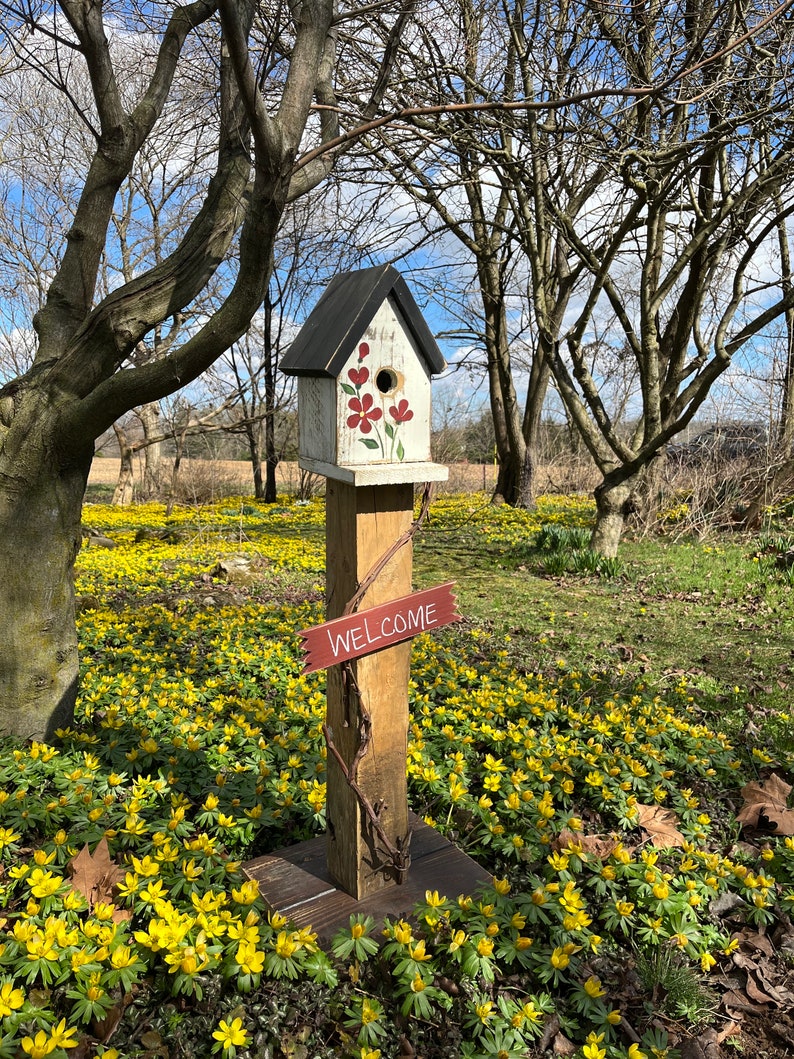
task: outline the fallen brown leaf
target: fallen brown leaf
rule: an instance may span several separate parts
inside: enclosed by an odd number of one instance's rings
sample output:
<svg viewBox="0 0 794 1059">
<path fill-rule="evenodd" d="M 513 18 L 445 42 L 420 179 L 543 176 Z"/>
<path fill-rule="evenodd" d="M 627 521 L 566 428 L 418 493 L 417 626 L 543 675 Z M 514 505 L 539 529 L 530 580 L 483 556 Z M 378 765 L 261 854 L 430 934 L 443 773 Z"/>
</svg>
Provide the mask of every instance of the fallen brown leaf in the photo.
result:
<svg viewBox="0 0 794 1059">
<path fill-rule="evenodd" d="M 655 847 L 662 848 L 682 847 L 685 843 L 684 837 L 676 826 L 678 819 L 672 811 L 657 805 L 650 806 L 637 803 L 638 821 L 641 828 Z"/>
<path fill-rule="evenodd" d="M 546 1020 L 543 1033 L 538 1043 L 538 1048 L 541 1053 L 547 1050 L 551 1042 L 560 1029 L 560 1023 L 559 1018 L 555 1013 Z"/>
<path fill-rule="evenodd" d="M 761 987 L 754 974 L 748 972 L 747 979 L 745 987 L 748 997 L 753 1001 L 760 1004 L 772 1004 L 776 1006 L 780 1006 L 777 998 L 771 994 L 774 989 L 769 987 L 767 983 L 764 983 L 770 991 Z"/>
<path fill-rule="evenodd" d="M 768 936 L 754 931 L 743 931 L 737 936 L 742 950 L 752 952 L 760 952 L 767 956 L 773 956 L 775 951 L 772 943 Z"/>
<path fill-rule="evenodd" d="M 757 1015 L 764 1013 L 764 1008 L 750 1001 L 747 996 L 736 989 L 731 989 L 722 995 L 722 1003 L 726 1010 L 730 1015 L 734 1016 L 738 1013 L 745 1012 Z"/>
<path fill-rule="evenodd" d="M 115 904 L 115 886 L 122 880 L 124 873 L 120 866 L 110 858 L 107 840 L 102 838 L 92 854 L 87 844 L 67 863 L 67 870 L 71 878 L 73 888 L 85 897 L 91 910 L 98 903 Z M 115 921 L 130 918 L 131 913 L 123 909 L 116 909 L 113 917 Z"/>
<path fill-rule="evenodd" d="M 553 1049 L 554 1055 L 566 1057 L 571 1056 L 577 1051 L 577 1046 L 565 1036 L 562 1032 L 558 1032 L 555 1036 L 553 1042 Z"/>
<path fill-rule="evenodd" d="M 571 847 L 576 848 L 581 848 L 585 854 L 591 854 L 601 860 L 607 859 L 618 846 L 618 840 L 613 837 L 606 837 L 595 835 L 587 835 L 571 831 L 570 829 L 563 829 L 555 838 L 551 845 L 555 852 Z"/>
<path fill-rule="evenodd" d="M 771 824 L 776 834 L 794 836 L 794 810 L 787 808 L 787 800 L 792 788 L 774 773 L 767 780 L 750 782 L 742 788 L 741 793 L 744 799 L 744 804 L 737 815 L 738 821 L 747 827 L 762 828 Z"/>
<path fill-rule="evenodd" d="M 696 1038 L 691 1038 L 684 1042 L 681 1051 L 682 1059 L 720 1059 L 723 1055 L 717 1033 L 713 1028 L 709 1028 Z"/>
<path fill-rule="evenodd" d="M 133 991 L 126 993 L 107 1013 L 103 1019 L 95 1019 L 92 1024 L 93 1035 L 104 1044 L 108 1043 L 120 1023 L 126 1009 L 134 1000 L 137 990 L 133 986 Z"/>
<path fill-rule="evenodd" d="M 741 1023 L 732 1020 L 723 1027 L 718 1033 L 718 1039 L 720 1043 L 722 1043 L 729 1038 L 741 1033 Z"/>
</svg>

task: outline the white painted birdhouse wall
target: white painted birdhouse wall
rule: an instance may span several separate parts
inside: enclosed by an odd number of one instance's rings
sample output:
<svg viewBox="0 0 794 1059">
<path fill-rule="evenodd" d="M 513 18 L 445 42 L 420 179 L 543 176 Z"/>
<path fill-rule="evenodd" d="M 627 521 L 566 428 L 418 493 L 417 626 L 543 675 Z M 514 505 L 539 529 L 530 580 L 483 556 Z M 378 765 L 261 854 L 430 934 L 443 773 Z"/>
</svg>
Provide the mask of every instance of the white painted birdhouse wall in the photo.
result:
<svg viewBox="0 0 794 1059">
<path fill-rule="evenodd" d="M 326 464 L 336 464 L 337 410 L 337 379 L 319 376 L 307 376 L 298 378 L 298 418 L 300 458 Z"/>
<path fill-rule="evenodd" d="M 344 466 L 360 466 L 389 463 L 410 463 L 430 460 L 431 405 L 430 375 L 393 301 L 389 297 L 381 304 L 336 380 L 336 417 L 335 462 Z"/>
</svg>

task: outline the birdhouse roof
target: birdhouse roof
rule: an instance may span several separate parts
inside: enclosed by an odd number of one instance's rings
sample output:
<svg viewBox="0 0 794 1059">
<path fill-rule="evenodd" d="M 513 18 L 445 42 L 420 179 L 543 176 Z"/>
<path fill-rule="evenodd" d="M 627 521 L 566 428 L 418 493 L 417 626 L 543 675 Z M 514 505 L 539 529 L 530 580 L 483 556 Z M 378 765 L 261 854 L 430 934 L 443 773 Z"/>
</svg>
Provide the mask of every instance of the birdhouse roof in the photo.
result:
<svg viewBox="0 0 794 1059">
<path fill-rule="evenodd" d="M 446 362 L 404 279 L 392 265 L 382 265 L 340 274 L 332 280 L 281 361 L 280 367 L 286 374 L 337 377 L 380 306 L 389 297 L 393 298 L 406 329 L 412 337 L 431 374 L 438 374 L 446 368 Z"/>
</svg>

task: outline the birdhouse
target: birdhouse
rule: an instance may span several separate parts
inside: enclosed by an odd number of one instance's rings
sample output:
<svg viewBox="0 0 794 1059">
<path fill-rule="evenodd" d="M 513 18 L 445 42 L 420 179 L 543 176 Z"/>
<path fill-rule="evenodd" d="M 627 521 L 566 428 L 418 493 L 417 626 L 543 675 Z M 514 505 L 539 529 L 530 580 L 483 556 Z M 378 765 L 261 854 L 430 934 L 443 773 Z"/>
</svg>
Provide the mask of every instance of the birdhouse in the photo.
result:
<svg viewBox="0 0 794 1059">
<path fill-rule="evenodd" d="M 430 462 L 431 376 L 444 370 L 446 363 L 402 276 L 392 266 L 386 265 L 340 274 L 329 285 L 281 362 L 281 371 L 298 377 L 299 463 L 303 469 L 358 486 L 447 480 L 447 467 Z"/>
</svg>

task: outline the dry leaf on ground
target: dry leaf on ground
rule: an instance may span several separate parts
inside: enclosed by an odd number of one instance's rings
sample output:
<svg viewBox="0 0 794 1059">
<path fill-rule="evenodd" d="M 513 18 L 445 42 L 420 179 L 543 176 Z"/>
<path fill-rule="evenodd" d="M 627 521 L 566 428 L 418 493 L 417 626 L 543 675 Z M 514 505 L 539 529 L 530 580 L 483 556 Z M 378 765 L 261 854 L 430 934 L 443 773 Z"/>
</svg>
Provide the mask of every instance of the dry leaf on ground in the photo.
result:
<svg viewBox="0 0 794 1059">
<path fill-rule="evenodd" d="M 577 1050 L 577 1046 L 565 1036 L 562 1032 L 558 1032 L 554 1037 L 553 1046 L 553 1051 L 555 1056 L 559 1056 L 568 1057 L 573 1055 Z"/>
<path fill-rule="evenodd" d="M 579 832 L 574 832 L 569 829 L 563 829 L 550 844 L 555 853 L 568 848 L 581 849 L 583 853 L 594 855 L 597 859 L 605 860 L 613 853 L 619 843 L 617 838 L 583 834 Z"/>
<path fill-rule="evenodd" d="M 792 788 L 774 773 L 767 780 L 750 782 L 743 787 L 741 793 L 744 799 L 744 804 L 736 817 L 745 827 L 762 828 L 771 823 L 777 835 L 794 835 L 794 810 L 787 808 L 787 800 Z"/>
<path fill-rule="evenodd" d="M 709 1027 L 696 1038 L 691 1038 L 684 1042 L 681 1051 L 682 1059 L 722 1059 L 723 1054 L 717 1032 L 713 1027 Z"/>
<path fill-rule="evenodd" d="M 87 844 L 66 866 L 72 881 L 73 888 L 83 895 L 92 909 L 98 903 L 103 902 L 109 904 L 115 904 L 115 886 L 124 876 L 123 870 L 110 857 L 107 841 L 104 837 L 97 845 L 92 855 Z M 116 909 L 113 916 L 115 921 L 131 918 L 131 913 L 123 909 Z"/>
<path fill-rule="evenodd" d="M 662 848 L 682 847 L 685 843 L 685 838 L 677 828 L 678 819 L 672 811 L 657 805 L 650 806 L 637 803 L 639 825 L 655 847 Z"/>
</svg>

